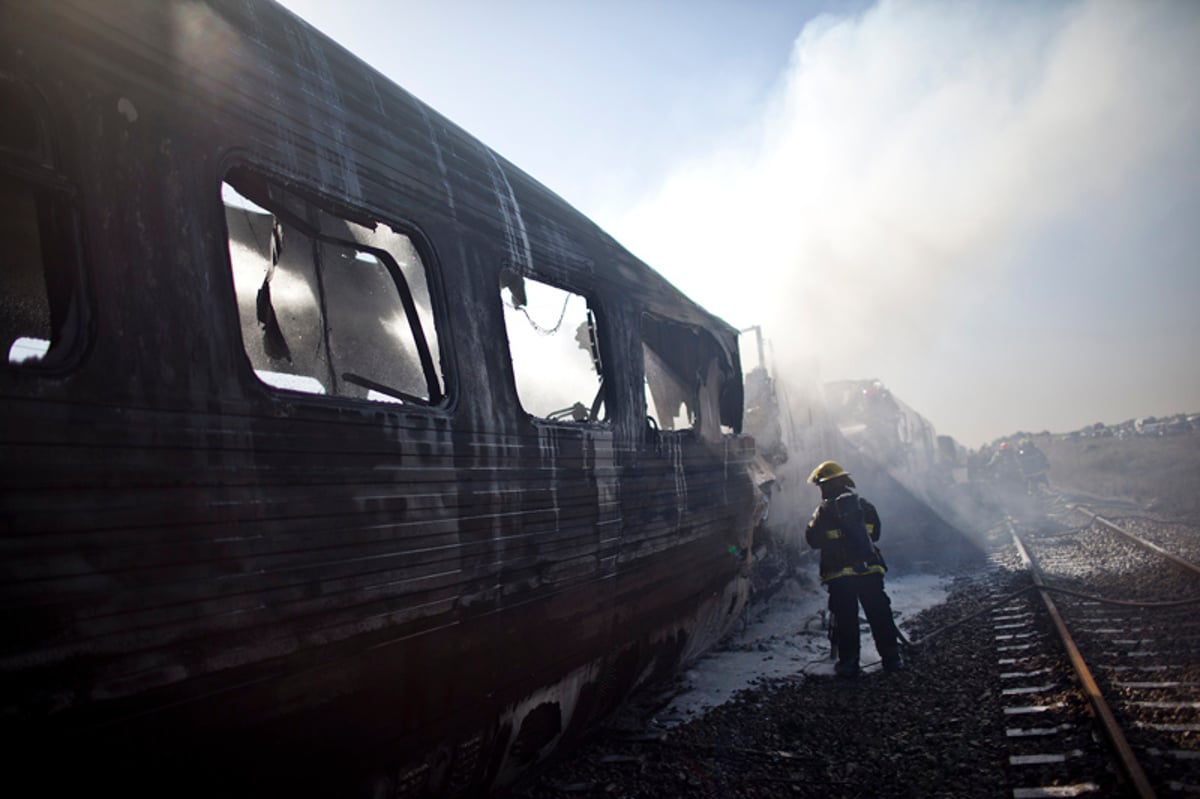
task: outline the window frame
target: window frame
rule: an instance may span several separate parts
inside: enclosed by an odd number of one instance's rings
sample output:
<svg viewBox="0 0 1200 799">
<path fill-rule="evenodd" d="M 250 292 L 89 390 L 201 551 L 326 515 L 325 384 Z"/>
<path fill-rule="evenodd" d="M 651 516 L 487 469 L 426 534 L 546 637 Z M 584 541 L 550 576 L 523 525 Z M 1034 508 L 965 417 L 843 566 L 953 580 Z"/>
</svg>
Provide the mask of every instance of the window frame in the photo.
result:
<svg viewBox="0 0 1200 799">
<path fill-rule="evenodd" d="M 724 349 L 714 335 L 701 324 L 680 320 L 643 307 L 638 315 L 639 364 L 642 378 L 640 382 L 645 422 L 655 435 L 689 436 L 705 440 L 718 440 L 725 435 L 721 415 L 722 396 L 725 385 L 722 381 L 722 376 L 732 372 L 736 365 L 728 362 Z M 707 369 L 714 372 L 718 382 L 709 388 L 712 393 L 707 402 L 701 390 L 693 390 L 683 405 L 691 410 L 688 427 L 662 427 L 646 368 L 646 350 L 652 353 L 660 360 L 666 360 L 658 350 L 648 344 L 646 332 L 647 323 L 688 331 L 706 340 L 711 357 L 707 361 Z M 705 387 L 703 382 L 698 388 Z"/>
<path fill-rule="evenodd" d="M 92 317 L 80 192 L 77 185 L 65 171 L 65 152 L 61 142 L 62 128 L 51 113 L 49 104 L 40 90 L 31 82 L 7 73 L 0 73 L 0 81 L 8 84 L 28 102 L 27 108 L 37 129 L 38 153 L 26 152 L 0 145 L 0 176 L 27 190 L 35 204 L 40 242 L 53 241 L 53 249 L 42 248 L 42 277 L 46 284 L 47 311 L 51 325 L 49 345 L 45 354 L 37 359 L 10 363 L 7 350 L 0 357 L 0 371 L 6 374 L 44 377 L 60 377 L 79 369 L 93 342 Z M 42 227 L 48 216 L 53 230 Z M 55 325 L 56 305 L 61 316 Z"/>
<path fill-rule="evenodd" d="M 449 327 L 444 301 L 442 271 L 431 242 L 416 223 L 365 205 L 357 206 L 316 187 L 310 176 L 296 174 L 272 162 L 266 162 L 241 148 L 227 153 L 218 163 L 214 196 L 222 234 L 223 278 L 227 283 L 232 314 L 233 340 L 246 374 L 264 394 L 276 400 L 286 399 L 290 403 L 307 400 L 325 406 L 348 403 L 358 408 L 395 411 L 445 412 L 451 410 L 456 400 L 451 336 L 444 333 Z M 407 238 L 420 261 L 429 298 L 432 331 L 428 330 L 416 309 L 411 287 L 391 253 L 378 247 L 329 235 L 286 209 L 282 212 L 265 209 L 320 244 L 347 248 L 371 254 L 387 272 L 405 315 L 430 396 L 428 400 L 388 388 L 387 392 L 401 401 L 396 403 L 341 394 L 319 393 L 284 387 L 263 379 L 254 367 L 243 337 L 230 243 L 230 232 L 225 214 L 227 208 L 222 197 L 222 186 L 230 184 L 230 173 L 242 168 L 267 183 L 272 184 L 330 217 L 371 229 L 378 223 Z M 434 357 L 429 338 L 430 333 L 435 337 L 438 357 Z M 364 382 L 348 380 L 354 384 L 369 388 Z M 323 309 L 321 319 L 327 324 Z"/>
<path fill-rule="evenodd" d="M 593 291 L 583 288 L 559 277 L 548 278 L 542 274 L 516 268 L 507 264 L 498 269 L 495 297 L 501 304 L 500 313 L 505 343 L 504 356 L 511 379 L 511 385 L 517 408 L 521 414 L 535 424 L 550 425 L 571 429 L 612 429 L 619 410 L 613 403 L 615 396 L 611 349 L 605 332 L 608 327 L 604 305 Z M 522 401 L 507 323 L 503 292 L 506 287 L 503 276 L 507 273 L 525 280 L 531 280 L 553 289 L 583 298 L 595 326 L 595 342 L 599 353 L 600 367 L 596 395 L 602 397 L 603 414 L 594 419 L 575 420 L 569 417 L 553 418 L 532 413 Z"/>
</svg>

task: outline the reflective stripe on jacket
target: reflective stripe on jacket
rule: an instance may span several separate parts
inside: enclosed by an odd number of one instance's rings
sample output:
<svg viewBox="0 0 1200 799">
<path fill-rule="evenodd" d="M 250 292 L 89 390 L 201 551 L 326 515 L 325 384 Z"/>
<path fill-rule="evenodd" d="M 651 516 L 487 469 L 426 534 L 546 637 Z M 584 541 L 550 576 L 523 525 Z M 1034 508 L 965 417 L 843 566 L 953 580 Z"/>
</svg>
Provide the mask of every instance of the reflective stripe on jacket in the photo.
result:
<svg viewBox="0 0 1200 799">
<path fill-rule="evenodd" d="M 864 571 L 855 571 L 857 563 L 853 561 L 847 549 L 831 499 L 825 499 L 816 509 L 806 529 L 806 540 L 810 547 L 821 551 L 820 567 L 821 581 L 825 582 L 842 577 L 867 573 L 886 574 L 886 565 L 877 547 L 866 563 L 868 568 Z M 861 498 L 867 530 L 872 542 L 878 541 L 881 533 L 881 522 L 877 511 L 873 504 Z"/>
</svg>

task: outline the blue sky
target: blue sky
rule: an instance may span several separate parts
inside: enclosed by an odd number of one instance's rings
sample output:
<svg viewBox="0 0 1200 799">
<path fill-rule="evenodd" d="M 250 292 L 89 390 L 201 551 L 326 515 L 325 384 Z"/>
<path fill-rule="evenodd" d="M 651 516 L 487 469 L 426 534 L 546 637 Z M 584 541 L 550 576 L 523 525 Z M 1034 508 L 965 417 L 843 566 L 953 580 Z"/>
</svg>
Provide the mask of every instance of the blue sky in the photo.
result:
<svg viewBox="0 0 1200 799">
<path fill-rule="evenodd" d="M 581 209 L 691 296 L 738 327 L 763 324 L 779 371 L 799 381 L 878 377 L 943 431 L 972 446 L 1019 429 L 1064 431 L 1095 422 L 1200 409 L 1200 91 L 1200 4 L 1192 2 L 572 2 L 418 2 L 286 0 L 287 6 Z"/>
</svg>

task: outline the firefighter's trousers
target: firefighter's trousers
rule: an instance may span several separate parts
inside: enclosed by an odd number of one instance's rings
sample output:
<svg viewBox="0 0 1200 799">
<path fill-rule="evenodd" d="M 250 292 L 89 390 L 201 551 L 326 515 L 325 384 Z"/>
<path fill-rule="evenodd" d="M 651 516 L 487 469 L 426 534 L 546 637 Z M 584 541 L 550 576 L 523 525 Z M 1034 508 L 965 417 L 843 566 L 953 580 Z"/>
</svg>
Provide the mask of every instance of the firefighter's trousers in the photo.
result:
<svg viewBox="0 0 1200 799">
<path fill-rule="evenodd" d="M 898 654 L 896 629 L 892 615 L 890 600 L 884 590 L 883 576 L 879 574 L 864 574 L 838 577 L 828 582 L 829 599 L 828 606 L 834 617 L 835 627 L 834 635 L 840 663 L 858 665 L 860 649 L 858 618 L 858 608 L 860 603 L 869 623 L 878 652 L 885 662 L 891 662 Z"/>
</svg>

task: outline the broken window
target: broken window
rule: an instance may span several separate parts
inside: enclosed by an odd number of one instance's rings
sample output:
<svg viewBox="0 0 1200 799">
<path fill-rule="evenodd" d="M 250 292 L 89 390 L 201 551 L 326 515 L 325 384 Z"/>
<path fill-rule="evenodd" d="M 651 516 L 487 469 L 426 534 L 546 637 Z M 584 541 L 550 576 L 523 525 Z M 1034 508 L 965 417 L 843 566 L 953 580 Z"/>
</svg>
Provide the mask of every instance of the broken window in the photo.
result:
<svg viewBox="0 0 1200 799">
<path fill-rule="evenodd" d="M 648 419 L 652 426 L 664 431 L 696 430 L 703 438 L 717 438 L 721 435 L 720 402 L 724 376 L 729 370 L 724 354 L 711 335 L 701 329 L 643 314 L 642 322 L 645 392 Z"/>
<path fill-rule="evenodd" d="M 0 242 L 0 342 L 6 365 L 23 367 L 60 366 L 78 349 L 80 324 L 78 297 L 82 282 L 78 267 L 75 218 L 70 202 L 71 189 L 56 171 L 46 119 L 36 95 L 23 85 L 0 77 Z"/>
<path fill-rule="evenodd" d="M 412 239 L 384 222 L 330 210 L 326 204 L 240 166 L 229 171 L 223 189 L 230 254 L 244 349 L 256 376 L 267 385 L 298 392 L 359 398 L 381 402 L 426 405 L 439 403 L 445 394 L 426 269 Z"/>
<path fill-rule="evenodd" d="M 524 410 L 533 416 L 550 420 L 597 422 L 606 418 L 602 365 L 595 316 L 585 297 L 505 270 L 501 276 L 501 289 L 510 354 L 519 399 Z"/>
</svg>

